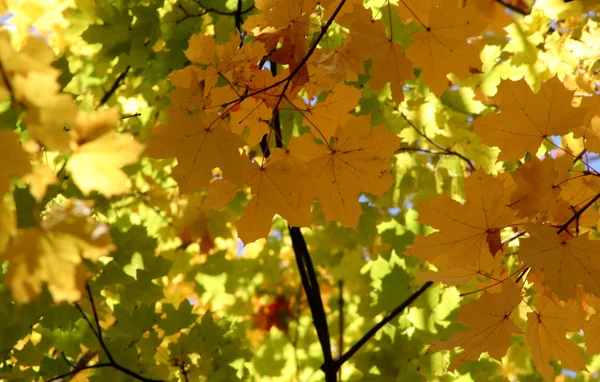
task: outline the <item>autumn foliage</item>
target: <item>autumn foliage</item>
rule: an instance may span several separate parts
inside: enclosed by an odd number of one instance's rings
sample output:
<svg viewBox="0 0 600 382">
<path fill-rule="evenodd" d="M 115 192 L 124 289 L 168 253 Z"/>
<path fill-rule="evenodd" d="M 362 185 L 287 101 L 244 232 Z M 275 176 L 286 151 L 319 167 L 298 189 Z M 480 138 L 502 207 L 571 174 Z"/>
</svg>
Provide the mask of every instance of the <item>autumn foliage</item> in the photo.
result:
<svg viewBox="0 0 600 382">
<path fill-rule="evenodd" d="M 0 295 L 0 381 L 108 380 L 176 381 L 509 380 L 594 380 L 600 370 L 600 168 L 600 101 L 598 97 L 600 42 L 600 6 L 593 1 L 427 0 L 237 0 L 125 0 L 0 0 L 4 26 L 0 34 Z"/>
</svg>

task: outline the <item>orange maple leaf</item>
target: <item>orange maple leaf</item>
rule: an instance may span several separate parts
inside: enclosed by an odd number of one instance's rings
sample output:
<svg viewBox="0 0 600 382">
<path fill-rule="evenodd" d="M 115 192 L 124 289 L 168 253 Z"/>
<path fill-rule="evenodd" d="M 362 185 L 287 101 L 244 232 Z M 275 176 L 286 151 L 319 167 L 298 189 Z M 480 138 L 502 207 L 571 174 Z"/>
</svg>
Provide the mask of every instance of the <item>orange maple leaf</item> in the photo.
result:
<svg viewBox="0 0 600 382">
<path fill-rule="evenodd" d="M 443 0 L 431 7 L 429 14 L 429 22 L 425 24 L 423 20 L 419 20 L 425 30 L 415 33 L 412 37 L 414 41 L 406 50 L 407 57 L 423 70 L 419 78 L 434 92 L 439 95 L 448 86 L 447 74 L 451 72 L 461 77 L 469 77 L 473 68 L 480 69 L 479 50 L 473 44 L 467 43 L 467 38 L 478 36 L 486 24 L 485 19 L 480 17 L 475 9 L 470 6 L 458 9 L 456 0 Z"/>
<path fill-rule="evenodd" d="M 522 166 L 511 174 L 517 185 L 515 192 L 511 196 L 511 206 L 518 211 L 518 217 L 528 218 L 532 220 L 536 218 L 544 219 L 551 217 L 564 216 L 566 212 L 570 212 L 568 204 L 560 197 L 562 191 L 567 183 L 562 183 L 569 178 L 569 171 L 573 164 L 572 158 L 567 156 L 555 159 L 547 156 L 543 161 L 534 156 L 533 161 Z"/>
<path fill-rule="evenodd" d="M 352 117 L 348 112 L 355 108 L 361 95 L 361 91 L 354 87 L 340 83 L 333 88 L 331 93 L 327 95 L 326 99 L 313 105 L 302 100 L 296 100 L 294 103 L 295 108 L 303 114 L 305 120 L 314 132 L 314 135 L 324 140 L 328 140 L 336 131 L 337 127 L 344 124 Z"/>
<path fill-rule="evenodd" d="M 327 220 L 338 220 L 343 226 L 356 227 L 362 211 L 358 199 L 362 191 L 380 196 L 392 186 L 392 180 L 389 170 L 389 160 L 399 146 L 401 138 L 380 126 L 370 128 L 370 117 L 352 117 L 348 123 L 338 128 L 334 137 L 334 143 L 332 147 L 316 144 L 311 133 L 292 140 L 289 149 L 292 154 L 307 161 L 308 172 L 304 176 L 304 194 L 302 198 L 307 201 L 317 200 L 321 203 L 324 215 Z"/>
<path fill-rule="evenodd" d="M 544 272 L 544 281 L 560 299 L 565 300 L 576 296 L 576 285 L 581 284 L 586 292 L 600 294 L 600 280 L 598 276 L 600 272 L 600 259 L 597 255 L 599 241 L 591 240 L 585 235 L 569 240 L 557 235 L 554 229 L 544 225 L 535 225 L 531 224 L 526 227 L 530 237 L 522 241 L 519 252 L 519 257 L 526 265 Z"/>
<path fill-rule="evenodd" d="M 489 114 L 475 121 L 474 124 L 476 133 L 481 136 L 482 142 L 490 146 L 498 146 L 501 151 L 499 155 L 499 160 L 518 160 L 527 152 L 535 154 L 543 140 L 556 135 L 561 136 L 567 134 L 573 129 L 581 125 L 587 112 L 586 108 L 576 108 L 570 105 L 574 93 L 567 90 L 556 77 L 543 84 L 539 93 L 533 93 L 524 80 L 516 82 L 504 81 L 498 88 L 498 93 L 494 98 L 501 114 Z"/>
<path fill-rule="evenodd" d="M 237 135 L 233 133 L 223 121 L 214 116 L 212 117 L 217 120 L 212 122 L 202 115 L 188 115 L 186 111 L 172 109 L 168 111 L 170 118 L 170 123 L 160 125 L 155 128 L 146 148 L 146 155 L 156 158 L 177 158 L 178 163 L 173 172 L 173 177 L 178 181 L 181 193 L 191 193 L 200 188 L 208 185 L 213 176 L 211 171 L 218 166 L 223 172 L 223 176 L 235 183 L 241 182 L 247 161 L 245 157 L 241 155 L 238 149 L 244 146 L 245 142 Z"/>
<path fill-rule="evenodd" d="M 245 244 L 268 236 L 274 215 L 278 214 L 288 220 L 288 224 L 292 226 L 307 226 L 310 222 L 310 212 L 308 204 L 303 208 L 299 206 L 299 190 L 303 184 L 302 174 L 305 168 L 303 164 L 293 159 L 283 149 L 271 149 L 271 154 L 262 166 L 254 166 L 249 172 L 245 184 L 251 187 L 253 196 L 245 211 L 236 224 L 240 238 Z"/>
<path fill-rule="evenodd" d="M 511 344 L 510 335 L 523 333 L 516 324 L 510 320 L 509 316 L 522 300 L 520 287 L 512 281 L 506 281 L 503 285 L 500 293 L 492 293 L 485 291 L 480 298 L 461 307 L 458 320 L 467 327 L 466 331 L 455 334 L 450 339 L 432 344 L 431 350 L 453 349 L 455 347 L 461 347 L 465 350 L 452 359 L 450 368 L 454 368 L 462 362 L 470 360 L 477 360 L 483 352 L 488 352 L 490 356 L 499 359 L 503 357 Z"/>
<path fill-rule="evenodd" d="M 447 285 L 459 285 L 467 282 L 475 278 L 481 278 L 485 280 L 494 282 L 497 278 L 493 278 L 495 274 L 504 271 L 501 265 L 503 257 L 499 256 L 495 257 L 489 256 L 482 256 L 476 259 L 472 262 L 456 265 L 450 264 L 447 256 L 445 254 L 435 259 L 435 264 L 438 269 L 437 271 L 429 271 L 418 274 L 418 278 L 422 280 L 429 280 L 442 282 Z"/>
<path fill-rule="evenodd" d="M 439 268 L 444 267 L 460 267 L 466 264 L 474 264 L 479 259 L 494 255 L 498 249 L 495 241 L 489 239 L 489 235 L 497 235 L 501 229 L 517 224 L 519 220 L 512 209 L 507 207 L 510 187 L 507 189 L 509 179 L 505 177 L 497 179 L 480 171 L 465 180 L 465 188 L 468 199 L 464 204 L 457 202 L 446 195 L 433 199 L 419 205 L 420 221 L 440 230 L 425 237 L 419 236 L 405 253 L 433 263 Z"/>
<path fill-rule="evenodd" d="M 340 23 L 350 28 L 350 35 L 346 50 L 348 54 L 362 61 L 370 59 L 372 63 L 370 72 L 371 76 L 370 86 L 374 89 L 380 89 L 389 81 L 392 92 L 392 99 L 399 104 L 404 98 L 403 87 L 405 80 L 414 78 L 413 65 L 406 57 L 401 46 L 386 35 L 386 30 L 382 20 L 372 20 L 371 11 L 366 9 L 362 6 L 355 6 L 353 13 L 340 18 Z"/>
<path fill-rule="evenodd" d="M 586 369 L 585 361 L 581 353 L 581 348 L 572 341 L 566 338 L 567 331 L 576 332 L 580 330 L 583 324 L 583 313 L 570 308 L 561 306 L 544 296 L 535 296 L 534 305 L 535 311 L 528 313 L 526 339 L 531 348 L 534 363 L 538 371 L 548 380 L 554 380 L 554 369 L 549 363 L 550 359 L 560 361 L 564 367 L 577 371 Z"/>
</svg>

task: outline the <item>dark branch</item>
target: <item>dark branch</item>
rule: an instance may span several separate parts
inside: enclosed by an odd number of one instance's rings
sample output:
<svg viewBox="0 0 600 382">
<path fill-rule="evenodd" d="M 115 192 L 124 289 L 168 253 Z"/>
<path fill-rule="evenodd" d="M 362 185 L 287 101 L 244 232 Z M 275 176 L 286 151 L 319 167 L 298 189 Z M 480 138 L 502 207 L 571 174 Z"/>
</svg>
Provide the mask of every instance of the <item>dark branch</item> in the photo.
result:
<svg viewBox="0 0 600 382">
<path fill-rule="evenodd" d="M 343 291 L 344 281 L 340 279 L 338 283 L 339 292 L 338 301 L 339 319 L 338 324 L 339 328 L 338 345 L 338 358 L 342 358 L 344 351 L 344 331 L 345 327 L 344 318 L 344 302 Z M 341 377 L 341 365 L 339 365 L 339 370 L 340 374 L 339 377 Z"/>
<path fill-rule="evenodd" d="M 121 120 L 124 120 L 130 118 L 141 116 L 141 113 L 133 113 L 135 114 L 126 115 L 121 117 Z"/>
<path fill-rule="evenodd" d="M 495 2 L 514 12 L 524 16 L 526 16 L 530 14 L 530 10 L 526 10 L 519 8 L 516 6 L 510 3 L 508 3 L 502 0 L 495 0 Z"/>
<path fill-rule="evenodd" d="M 306 294 L 313 321 L 322 350 L 324 358 L 324 362 L 321 368 L 324 371 L 327 382 L 336 381 L 337 368 L 332 355 L 328 327 L 326 317 L 315 270 L 303 236 L 299 227 L 289 227 L 289 230 L 296 259 L 304 290 Z"/>
<path fill-rule="evenodd" d="M 590 207 L 599 199 L 600 199 L 600 193 L 596 195 L 580 209 L 566 222 L 558 229 L 557 234 L 559 234 L 566 230 L 571 223 L 576 220 Z"/>
<path fill-rule="evenodd" d="M 307 53 L 295 68 L 291 72 L 287 77 L 263 88 L 252 92 L 249 92 L 241 97 L 232 101 L 227 102 L 221 105 L 221 107 L 226 107 L 240 102 L 249 97 L 263 93 L 268 90 L 272 89 L 284 84 L 284 87 L 280 95 L 275 109 L 277 109 L 289 86 L 293 79 L 310 58 L 316 49 L 321 40 L 326 34 L 329 28 L 345 3 L 346 0 L 341 0 L 341 1 L 333 13 L 331 17 L 321 29 L 321 31 L 313 44 Z"/>
<path fill-rule="evenodd" d="M 342 356 L 335 360 L 336 365 L 339 367 L 345 363 L 349 359 L 370 339 L 384 326 L 397 316 L 412 303 L 430 287 L 433 285 L 433 281 L 427 281 L 422 285 L 420 289 L 415 292 L 404 301 L 397 307 L 385 316 L 380 322 L 375 325 L 364 335 L 345 353 Z"/>
<path fill-rule="evenodd" d="M 241 21 L 241 16 L 255 9 L 255 4 L 244 10 L 241 9 L 242 1 L 238 0 L 237 9 L 234 11 L 222 11 L 217 9 L 204 6 L 200 0 L 194 0 L 197 4 L 207 12 L 214 13 L 225 16 L 236 16 L 236 26 L 237 24 L 237 18 L 239 17 Z"/>
<path fill-rule="evenodd" d="M 45 381 L 46 382 L 51 382 L 60 380 L 74 375 L 80 372 L 85 370 L 101 368 L 108 367 L 113 367 L 112 363 L 100 363 L 92 365 L 86 366 L 85 366 L 75 369 L 63 374 L 57 376 Z"/>
<path fill-rule="evenodd" d="M 138 374 L 116 362 L 110 351 L 106 345 L 102 336 L 102 330 L 99 322 L 99 318 L 91 289 L 87 283 L 86 285 L 86 289 L 92 308 L 95 326 L 89 319 L 81 307 L 78 303 L 74 304 L 94 334 L 110 362 L 99 364 L 102 367 L 112 367 L 133 378 L 143 382 L 164 382 L 163 380 L 151 379 Z M 76 371 L 72 370 L 67 376 L 75 373 L 84 369 L 80 369 Z M 87 369 L 97 367 L 97 365 L 93 365 L 89 367 L 86 367 Z M 52 381 L 59 379 L 56 376 Z"/>
<path fill-rule="evenodd" d="M 101 99 L 100 102 L 96 108 L 97 109 L 106 103 L 109 99 L 116 91 L 119 87 L 122 81 L 124 80 L 128 73 L 131 67 L 132 66 L 128 65 L 125 70 L 121 73 L 119 75 L 115 80 L 108 91 L 107 90 Z"/>
</svg>

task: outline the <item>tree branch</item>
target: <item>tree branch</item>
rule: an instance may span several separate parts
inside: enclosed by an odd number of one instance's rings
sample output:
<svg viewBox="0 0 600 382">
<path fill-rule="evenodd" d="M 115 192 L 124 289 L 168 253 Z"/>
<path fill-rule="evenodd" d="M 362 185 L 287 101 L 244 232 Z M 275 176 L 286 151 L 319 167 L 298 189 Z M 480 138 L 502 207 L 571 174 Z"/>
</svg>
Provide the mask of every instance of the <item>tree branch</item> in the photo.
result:
<svg viewBox="0 0 600 382">
<path fill-rule="evenodd" d="M 95 326 L 94 326 L 78 303 L 74 304 L 82 316 L 85 320 L 97 339 L 106 356 L 110 362 L 99 364 L 103 367 L 112 367 L 133 378 L 143 382 L 165 382 L 162 380 L 147 378 L 117 363 L 107 346 L 102 336 L 102 330 L 99 322 L 99 318 L 92 293 L 89 284 L 86 284 L 86 289 L 92 308 Z M 96 365 L 92 365 L 86 369 L 94 368 L 94 366 L 99 367 Z M 77 372 L 75 371 L 71 371 L 67 376 Z M 56 376 L 53 380 L 59 379 Z M 79 369 L 78 371 L 85 370 L 83 369 Z"/>
<path fill-rule="evenodd" d="M 384 317 L 380 322 L 375 325 L 366 333 L 345 353 L 342 356 L 335 360 L 336 365 L 339 367 L 345 363 L 349 359 L 370 339 L 384 326 L 397 316 L 412 303 L 430 287 L 433 285 L 433 281 L 426 281 L 421 287 L 398 306 Z"/>
<path fill-rule="evenodd" d="M 527 11 L 519 8 L 516 6 L 508 2 L 506 2 L 502 0 L 495 0 L 495 2 L 514 12 L 524 16 L 526 16 L 530 14 L 530 10 Z"/>
<path fill-rule="evenodd" d="M 328 327 L 320 290 L 315 271 L 303 236 L 299 227 L 288 227 L 292 241 L 293 249 L 300 274 L 304 290 L 306 294 L 314 324 L 324 357 L 324 362 L 321 368 L 325 374 L 325 380 L 328 382 L 335 382 L 338 368 L 335 363 L 332 355 Z"/>
<path fill-rule="evenodd" d="M 263 88 L 255 91 L 246 93 L 241 97 L 232 101 L 227 102 L 221 105 L 221 107 L 225 107 L 242 102 L 245 98 L 260 94 L 266 91 L 277 87 L 283 84 L 285 85 L 280 95 L 277 103 L 275 109 L 278 107 L 290 84 L 294 77 L 307 62 L 313 54 L 322 38 L 326 35 L 327 31 L 333 22 L 336 16 L 338 15 L 346 1 L 347 0 L 341 0 L 331 17 L 321 29 L 321 31 L 313 44 L 307 53 L 295 68 L 291 72 L 287 77 Z"/>
<path fill-rule="evenodd" d="M 399 113 L 402 117 L 417 133 L 431 144 L 440 150 L 441 150 L 441 154 L 456 156 L 467 163 L 468 167 L 471 172 L 475 172 L 476 170 L 471 160 L 461 154 L 450 149 L 444 147 L 435 142 L 424 133 L 420 131 L 418 127 L 407 117 L 403 113 Z"/>
<path fill-rule="evenodd" d="M 112 363 L 100 363 L 92 365 L 86 366 L 85 366 L 75 369 L 63 374 L 57 376 L 47 380 L 44 382 L 49 382 L 58 381 L 64 378 L 72 376 L 82 371 L 92 369 L 108 367 L 113 367 Z"/>
<path fill-rule="evenodd" d="M 124 80 L 132 66 L 128 65 L 125 70 L 121 73 L 119 75 L 115 80 L 109 89 L 109 90 L 105 92 L 99 103 L 96 108 L 97 109 L 106 103 L 109 99 L 116 91 L 119 87 L 122 81 Z"/>
<path fill-rule="evenodd" d="M 579 210 L 566 222 L 558 229 L 557 234 L 559 234 L 566 230 L 571 223 L 576 220 L 590 207 L 599 199 L 600 199 L 600 193 L 596 195 L 587 203 Z"/>
</svg>

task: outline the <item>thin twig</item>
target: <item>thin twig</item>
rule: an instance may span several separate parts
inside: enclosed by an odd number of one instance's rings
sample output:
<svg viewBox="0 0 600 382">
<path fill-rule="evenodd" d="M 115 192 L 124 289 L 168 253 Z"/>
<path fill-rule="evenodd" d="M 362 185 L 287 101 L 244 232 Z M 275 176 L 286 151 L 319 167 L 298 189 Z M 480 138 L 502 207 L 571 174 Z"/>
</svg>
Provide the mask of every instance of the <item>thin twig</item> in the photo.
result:
<svg viewBox="0 0 600 382">
<path fill-rule="evenodd" d="M 559 234 L 566 230 L 571 223 L 576 220 L 591 206 L 599 199 L 600 199 L 600 193 L 596 195 L 587 203 L 580 209 L 566 222 L 558 229 L 557 234 Z"/>
<path fill-rule="evenodd" d="M 68 372 L 54 377 L 45 381 L 46 382 L 51 382 L 60 380 L 74 375 L 82 371 L 92 369 L 108 367 L 113 367 L 113 363 L 99 363 L 97 364 L 91 365 L 72 370 Z"/>
<path fill-rule="evenodd" d="M 124 80 L 132 66 L 128 65 L 125 70 L 121 73 L 119 75 L 115 80 L 111 86 L 108 91 L 106 91 L 96 108 L 97 109 L 106 103 L 109 99 L 116 91 L 120 86 L 121 82 Z"/>
<path fill-rule="evenodd" d="M 116 363 L 105 342 L 102 336 L 102 330 L 100 325 L 99 318 L 96 308 L 94 299 L 92 294 L 91 289 L 88 283 L 86 283 L 86 291 L 92 308 L 94 320 L 96 327 L 96 336 L 98 339 L 100 344 L 106 355 L 111 363 Z"/>
<path fill-rule="evenodd" d="M 248 13 L 254 9 L 255 9 L 255 5 L 251 5 L 250 7 L 245 10 L 241 10 L 241 0 L 238 1 L 237 9 L 234 11 L 222 11 L 214 8 L 206 7 L 204 6 L 200 0 L 194 0 L 200 7 L 207 11 L 207 12 L 214 13 L 225 16 L 236 16 L 239 14 L 240 16 L 245 14 Z"/>
<path fill-rule="evenodd" d="M 124 120 L 130 118 L 141 116 L 141 113 L 133 113 L 135 114 L 126 115 L 121 117 L 121 120 Z"/>
<path fill-rule="evenodd" d="M 344 350 L 344 326 L 345 328 L 344 319 L 344 302 L 343 291 L 344 281 L 339 279 L 338 286 L 339 291 L 338 300 L 339 319 L 338 324 L 339 328 L 338 345 L 338 359 L 342 357 Z M 338 379 L 341 379 L 342 365 L 339 365 L 338 375 Z"/>
<path fill-rule="evenodd" d="M 502 246 L 503 245 L 517 239 L 518 238 L 523 236 L 526 232 L 527 231 L 520 231 L 516 233 L 505 239 L 501 241 Z"/>
<path fill-rule="evenodd" d="M 226 107 L 234 104 L 238 104 L 248 97 L 254 96 L 263 93 L 268 90 L 275 88 L 283 84 L 285 84 L 275 108 L 279 105 L 292 80 L 295 76 L 311 57 L 320 42 L 327 32 L 333 21 L 343 6 L 346 0 L 341 0 L 331 17 L 321 29 L 321 31 L 313 44 L 307 53 L 295 68 L 291 72 L 288 76 L 267 86 L 255 91 L 246 93 L 239 98 L 222 104 L 221 107 Z"/>
<path fill-rule="evenodd" d="M 526 11 L 517 7 L 510 3 L 508 3 L 502 0 L 495 0 L 495 2 L 514 12 L 524 16 L 526 16 L 530 14 L 530 11 Z"/>
<path fill-rule="evenodd" d="M 431 144 L 441 151 L 447 155 L 456 156 L 467 163 L 468 167 L 471 172 L 475 172 L 476 171 L 475 167 L 470 159 L 461 154 L 443 146 L 434 141 L 430 138 L 415 125 L 407 116 L 402 113 L 399 113 L 402 117 L 417 133 Z"/>
<path fill-rule="evenodd" d="M 338 367 L 344 364 L 349 359 L 371 338 L 384 326 L 397 316 L 412 303 L 430 287 L 433 285 L 433 281 L 426 281 L 421 287 L 398 306 L 384 317 L 380 322 L 375 325 L 364 335 L 345 353 L 335 361 Z"/>
<path fill-rule="evenodd" d="M 99 322 L 99 318 L 91 289 L 87 283 L 86 285 L 86 289 L 92 308 L 95 325 L 91 322 L 81 307 L 78 303 L 74 304 L 94 334 L 109 361 L 108 363 L 102 363 L 103 367 L 112 367 L 133 378 L 143 382 L 165 382 L 162 380 L 147 378 L 117 363 L 107 346 L 102 336 L 102 330 Z M 86 368 L 94 368 L 99 366 L 94 365 Z M 76 371 L 72 371 L 67 375 L 71 375 Z M 51 380 L 56 380 L 56 377 Z M 84 370 L 83 368 L 78 371 Z"/>
</svg>

